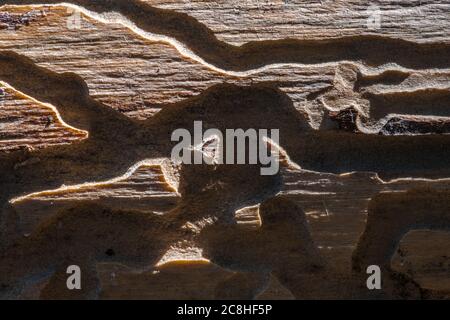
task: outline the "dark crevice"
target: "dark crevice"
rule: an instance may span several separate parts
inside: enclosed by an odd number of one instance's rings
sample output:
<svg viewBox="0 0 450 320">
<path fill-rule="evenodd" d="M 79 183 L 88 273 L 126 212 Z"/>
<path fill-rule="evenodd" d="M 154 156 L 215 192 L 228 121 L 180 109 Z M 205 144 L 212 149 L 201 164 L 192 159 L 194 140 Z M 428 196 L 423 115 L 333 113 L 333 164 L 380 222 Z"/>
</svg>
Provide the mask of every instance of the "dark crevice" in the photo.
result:
<svg viewBox="0 0 450 320">
<path fill-rule="evenodd" d="M 359 240 L 352 257 L 352 269 L 357 274 L 366 274 L 366 268 L 371 265 L 376 265 L 381 268 L 384 288 L 389 287 L 398 292 L 403 298 L 424 298 L 421 294 L 427 293 L 422 290 L 416 291 L 421 288 L 407 275 L 393 271 L 391 261 L 402 239 L 409 232 L 413 230 L 425 230 L 450 231 L 450 190 L 436 190 L 429 188 L 421 188 L 404 192 L 388 193 L 381 193 L 370 200 L 366 227 Z"/>
</svg>

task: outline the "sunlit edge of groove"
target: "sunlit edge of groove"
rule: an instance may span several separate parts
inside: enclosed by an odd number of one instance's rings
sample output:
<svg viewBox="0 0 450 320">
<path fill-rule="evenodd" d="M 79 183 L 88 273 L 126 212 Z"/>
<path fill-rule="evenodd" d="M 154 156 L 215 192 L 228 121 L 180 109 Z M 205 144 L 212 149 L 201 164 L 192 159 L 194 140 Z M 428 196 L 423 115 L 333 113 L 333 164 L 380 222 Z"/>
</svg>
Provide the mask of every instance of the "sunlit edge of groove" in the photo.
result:
<svg viewBox="0 0 450 320">
<path fill-rule="evenodd" d="M 53 189 L 40 191 L 31 193 L 18 197 L 13 198 L 9 202 L 12 204 L 20 202 L 31 198 L 54 194 L 58 192 L 71 191 L 76 191 L 88 187 L 95 187 L 102 186 L 126 180 L 134 174 L 140 167 L 145 166 L 157 165 L 161 166 L 161 170 L 165 180 L 169 187 L 179 196 L 180 196 L 178 189 L 177 184 L 163 168 L 163 162 L 169 158 L 155 158 L 151 159 L 145 159 L 136 163 L 127 170 L 125 174 L 105 181 L 88 182 L 67 186 L 63 185 L 60 187 Z M 287 163 L 288 167 L 299 170 L 300 167 L 290 159 L 286 151 L 267 137 L 265 141 L 273 145 L 279 152 Z"/>
<path fill-rule="evenodd" d="M 0 86 L 2 86 L 12 91 L 18 95 L 19 96 L 25 99 L 30 100 L 34 103 L 42 106 L 51 110 L 55 115 L 60 124 L 78 134 L 80 134 L 84 135 L 83 140 L 89 138 L 89 132 L 84 130 L 79 129 L 70 125 L 64 121 L 59 112 L 57 108 L 53 105 L 52 104 L 40 101 L 26 94 L 12 86 L 6 82 L 2 81 L 0 81 Z"/>
<path fill-rule="evenodd" d="M 450 122 L 450 117 L 440 116 L 415 115 L 409 114 L 403 114 L 391 113 L 386 116 L 378 120 L 372 124 L 370 123 L 364 123 L 361 118 L 361 115 L 358 114 L 356 118 L 356 126 L 362 133 L 367 134 L 378 134 L 384 127 L 391 120 L 395 118 L 399 118 L 406 121 L 412 121 L 416 120 L 425 121 L 429 120 Z M 407 136 L 416 136 L 431 135 L 435 133 L 410 133 L 406 134 Z M 398 135 L 393 134 L 389 136 L 406 136 L 404 134 Z M 444 134 L 448 135 L 447 133 Z"/>
<path fill-rule="evenodd" d="M 146 31 L 138 27 L 131 21 L 118 12 L 109 12 L 100 14 L 87 9 L 81 6 L 69 3 L 62 2 L 53 4 L 26 4 L 22 5 L 4 4 L 0 8 L 7 7 L 16 8 L 31 7 L 29 8 L 56 7 L 64 7 L 76 10 L 90 18 L 104 24 L 118 24 L 125 27 L 137 35 L 147 40 L 154 42 L 162 42 L 170 45 L 176 49 L 183 57 L 191 59 L 197 62 L 213 71 L 223 74 L 235 77 L 246 77 L 272 69 L 287 67 L 322 67 L 335 66 L 342 63 L 348 63 L 356 65 L 367 74 L 371 74 L 368 67 L 361 63 L 353 61 L 344 60 L 336 62 L 331 62 L 312 64 L 290 63 L 279 63 L 269 64 L 262 67 L 245 71 L 234 71 L 223 69 L 207 62 L 191 50 L 183 43 L 171 37 Z M 394 67 L 396 70 L 408 72 L 414 70 L 402 67 L 394 63 L 387 63 L 383 65 L 376 67 L 370 69 L 380 72 L 390 70 L 389 68 Z M 442 71 L 450 70 L 450 68 L 438 69 Z M 432 68 L 428 69 L 424 69 L 421 71 L 435 70 Z"/>
<path fill-rule="evenodd" d="M 63 191 L 73 191 L 80 190 L 87 187 L 91 187 L 102 186 L 125 180 L 134 174 L 139 167 L 149 165 L 160 165 L 166 182 L 174 191 L 179 196 L 177 185 L 164 171 L 162 164 L 168 158 L 157 158 L 155 159 L 146 159 L 136 163 L 128 169 L 126 173 L 122 175 L 109 180 L 97 182 L 87 182 L 80 184 L 59 187 L 59 188 L 31 193 L 26 195 L 14 198 L 9 201 L 12 204 L 31 198 Z M 16 89 L 4 81 L 0 81 L 0 85 L 17 93 L 25 98 L 29 99 L 35 103 L 51 109 L 55 114 L 60 123 L 73 131 L 84 134 L 85 134 L 87 139 L 89 135 L 88 131 L 81 130 L 71 126 L 64 121 L 56 107 L 51 104 L 42 102 Z M 267 137 L 266 142 L 273 145 L 279 152 L 282 159 L 283 157 L 290 169 L 299 170 L 306 172 L 316 172 L 303 169 L 297 164 L 291 160 L 287 152 L 279 145 Z M 415 178 L 400 178 L 386 181 L 381 179 L 375 172 L 375 177 L 380 183 L 385 184 L 396 183 L 404 181 L 416 181 L 431 182 L 450 181 L 450 178 L 435 179 Z M 345 176 L 356 172 L 349 172 L 347 173 L 340 174 L 336 176 Z"/>
<path fill-rule="evenodd" d="M 58 188 L 50 190 L 46 190 L 27 194 L 22 196 L 11 199 L 9 202 L 13 204 L 35 197 L 49 195 L 59 192 L 80 190 L 87 187 L 91 187 L 102 186 L 117 182 L 123 181 L 132 176 L 140 167 L 144 166 L 159 165 L 162 167 L 163 162 L 167 160 L 167 158 L 155 158 L 153 159 L 146 159 L 138 162 L 128 169 L 126 173 L 122 175 L 109 180 L 97 182 L 85 182 L 85 183 L 67 186 L 62 186 Z M 409 181 L 437 183 L 442 182 L 450 182 L 450 178 L 429 179 L 425 178 L 412 178 L 408 177 L 389 180 L 384 180 L 379 177 L 377 173 L 374 173 L 374 178 L 382 184 L 386 185 Z M 166 174 L 162 169 L 165 180 L 169 187 L 171 187 L 178 196 L 180 196 L 176 185 Z M 293 162 L 287 157 L 286 160 L 288 164 L 293 166 L 295 170 L 299 170 L 304 172 L 317 173 L 321 173 L 315 171 L 302 169 L 302 168 Z M 358 173 L 355 171 L 335 175 L 338 177 L 343 177 Z M 287 155 L 283 149 L 279 146 L 280 153 Z"/>
</svg>

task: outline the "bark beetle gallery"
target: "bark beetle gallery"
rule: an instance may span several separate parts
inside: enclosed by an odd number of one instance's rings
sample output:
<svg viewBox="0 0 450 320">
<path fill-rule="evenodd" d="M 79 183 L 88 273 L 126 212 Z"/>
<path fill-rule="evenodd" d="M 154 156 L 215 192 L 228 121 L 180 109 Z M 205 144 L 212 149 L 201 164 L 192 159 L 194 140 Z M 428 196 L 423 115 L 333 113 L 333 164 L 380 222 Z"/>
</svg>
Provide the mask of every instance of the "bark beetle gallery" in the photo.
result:
<svg viewBox="0 0 450 320">
<path fill-rule="evenodd" d="M 117 0 L 101 1 L 0 0 L 0 296 L 4 299 L 331 299 L 448 299 L 450 295 L 450 82 L 450 1 L 399 1 L 387 4 L 382 1 L 219 1 Z M 219 149 L 238 161 L 183 162 L 173 160 L 173 151 L 216 156 Z M 230 154 L 217 136 L 228 131 L 243 133 Z M 195 141 L 181 151 L 172 135 L 179 130 Z M 277 170 L 263 175 L 260 149 Z M 202 123 L 202 132 L 215 132 L 214 139 L 198 140 L 195 124 Z M 258 132 L 277 132 L 277 139 L 258 139 Z"/>
</svg>

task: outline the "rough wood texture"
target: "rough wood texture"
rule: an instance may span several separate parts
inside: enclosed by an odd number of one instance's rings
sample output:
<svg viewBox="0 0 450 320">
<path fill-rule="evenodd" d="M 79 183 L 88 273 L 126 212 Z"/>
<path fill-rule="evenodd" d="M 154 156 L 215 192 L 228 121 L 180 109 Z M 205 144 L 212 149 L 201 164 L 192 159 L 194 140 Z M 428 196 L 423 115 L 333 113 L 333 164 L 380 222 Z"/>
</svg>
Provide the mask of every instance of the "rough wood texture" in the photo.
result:
<svg viewBox="0 0 450 320">
<path fill-rule="evenodd" d="M 398 1 L 387 3 L 380 1 L 298 1 L 294 0 L 282 1 L 230 1 L 222 2 L 208 1 L 144 0 L 148 3 L 156 7 L 185 13 L 195 18 L 212 30 L 218 39 L 234 44 L 239 45 L 252 41 L 273 40 L 280 40 L 288 38 L 304 38 L 317 39 L 325 37 L 332 38 L 373 33 L 417 41 L 437 40 L 448 41 L 448 9 L 450 5 L 448 1 Z M 382 29 L 368 30 L 367 25 L 367 19 L 370 13 L 370 7 L 378 5 L 382 13 Z"/>
<path fill-rule="evenodd" d="M 0 50 L 0 138 L 1 206 L 6 203 L 1 220 L 1 283 L 6 285 L 5 297 L 38 298 L 270 298 L 448 298 L 450 293 L 449 211 L 450 143 L 450 42 L 448 1 L 399 1 L 387 4 L 370 0 L 381 9 L 381 28 L 368 30 L 369 1 L 84 1 L 67 1 L 89 11 L 82 13 L 60 5 L 33 7 L 27 5 L 59 3 L 59 1 L 0 1 Z M 181 126 L 191 130 L 193 120 L 202 120 L 212 128 L 280 128 L 281 144 L 291 161 L 283 161 L 281 173 L 272 179 L 261 178 L 256 167 L 176 167 L 168 162 L 171 148 L 170 133 Z M 66 292 L 63 266 L 70 262 L 99 275 L 88 280 L 82 293 Z M 386 285 L 380 293 L 365 289 L 365 265 L 381 264 Z M 58 269 L 53 277 L 22 283 L 27 275 L 44 271 L 47 265 Z M 96 15 L 115 10 L 135 24 L 131 30 L 124 21 Z M 22 256 L 8 246 L 14 242 L 25 248 Z M 16 268 L 24 260 L 36 269 Z M 58 235 L 76 239 L 64 243 Z M 62 121 L 50 105 L 59 111 Z"/>
<path fill-rule="evenodd" d="M 1 138 L 0 151 L 7 152 L 22 148 L 27 148 L 31 149 L 48 147 L 48 146 L 68 144 L 81 140 L 86 137 L 85 133 L 79 130 L 74 130 L 63 125 L 59 120 L 56 112 L 47 106 L 38 103 L 7 87 L 2 87 L 0 101 L 1 105 L 0 114 L 1 132 Z"/>
</svg>

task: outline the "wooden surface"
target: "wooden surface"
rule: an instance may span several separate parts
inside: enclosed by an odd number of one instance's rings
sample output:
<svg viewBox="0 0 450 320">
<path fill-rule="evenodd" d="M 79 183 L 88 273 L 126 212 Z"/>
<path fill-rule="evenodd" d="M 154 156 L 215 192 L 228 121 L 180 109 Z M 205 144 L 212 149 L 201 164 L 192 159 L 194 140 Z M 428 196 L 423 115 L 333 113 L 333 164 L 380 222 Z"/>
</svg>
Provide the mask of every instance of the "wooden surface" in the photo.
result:
<svg viewBox="0 0 450 320">
<path fill-rule="evenodd" d="M 52 4 L 58 1 L 0 1 L 0 47 L 0 51 L 12 51 L 31 59 L 32 63 L 56 73 L 73 73 L 85 80 L 90 97 L 136 121 L 150 119 L 161 111 L 200 95 L 213 86 L 228 83 L 244 86 L 265 85 L 278 89 L 288 97 L 299 114 L 304 116 L 310 129 L 329 132 L 349 131 L 357 135 L 387 135 L 412 137 L 419 133 L 439 135 L 442 146 L 448 145 L 449 117 L 450 64 L 444 59 L 432 61 L 434 44 L 444 53 L 450 45 L 450 1 L 398 1 L 388 4 L 380 2 L 381 24 L 379 29 L 368 29 L 367 23 L 369 1 L 147 1 L 141 3 L 176 14 L 172 24 L 152 25 L 151 19 L 163 19 L 165 12 L 150 17 L 147 24 L 135 20 L 136 25 L 147 27 L 146 32 L 175 39 L 191 51 L 186 53 L 167 41 L 157 41 L 148 34 L 144 37 L 120 23 L 106 23 L 64 6 L 7 6 L 11 4 Z M 292 167 L 283 169 L 282 194 L 299 204 L 306 214 L 313 239 L 321 254 L 332 267 L 338 281 L 345 281 L 351 271 L 351 256 L 365 227 L 369 201 L 379 192 L 404 191 L 419 187 L 448 191 L 450 180 L 445 170 L 435 175 L 434 180 L 402 179 L 389 182 L 380 180 L 375 173 L 358 171 L 342 175 L 325 172 L 315 172 Z M 157 163 L 142 164 L 127 174 L 125 170 L 108 173 L 117 180 L 91 178 L 83 182 L 91 183 L 80 188 L 77 182 L 59 189 L 54 184 L 31 195 L 21 194 L 14 206 L 20 216 L 21 233 L 27 235 L 58 212 L 82 201 L 108 205 L 116 209 L 140 210 L 163 213 L 177 207 L 181 197 L 166 167 Z M 202 262 L 170 265 L 155 273 L 133 274 L 127 266 L 104 263 L 98 266 L 102 287 L 101 298 L 214 298 L 214 287 L 235 272 Z M 31 97 L 8 85 L 6 72 L 0 82 L 0 152 L 8 157 L 13 151 L 26 152 L 80 142 L 87 137 L 86 133 L 61 122 L 54 110 L 36 97 Z M 431 52 L 417 68 L 413 56 L 373 65 L 357 58 L 340 59 L 331 56 L 324 63 L 298 62 L 294 55 L 300 44 L 294 43 L 280 49 L 265 41 L 312 41 L 373 35 L 392 38 L 396 47 L 398 38 L 422 45 Z M 396 270 L 406 273 L 437 297 L 448 297 L 450 289 L 450 234 L 444 230 L 422 231 L 410 232 L 402 241 L 392 263 Z M 216 38 L 217 46 L 240 46 L 253 41 L 248 47 L 256 52 L 261 45 L 263 66 L 243 54 L 242 64 L 224 54 L 222 64 L 214 63 L 222 58 L 211 49 L 213 41 L 194 31 L 197 25 Z M 267 290 L 258 296 L 269 299 L 292 298 L 292 293 L 273 277 Z M 261 222 L 255 208 L 234 215 L 241 229 L 258 228 Z M 341 297 L 343 290 L 319 281 L 311 292 L 312 297 Z M 173 250 L 166 254 L 173 260 L 198 259 L 201 248 L 193 248 L 191 257 L 175 244 Z M 46 280 L 31 286 L 22 294 L 23 299 L 37 297 Z M 83 6 L 84 1 L 69 1 L 95 12 L 102 6 Z M 142 159 L 137 156 L 119 168 L 130 168 Z M 350 122 L 342 115 L 351 108 L 355 110 Z M 18 166 L 33 166 L 33 158 L 19 162 Z M 43 290 L 42 297 L 55 298 L 54 293 Z M 294 292 L 297 298 L 308 296 L 305 292 Z M 318 46 L 317 56 L 327 54 Z M 185 20 L 186 34 L 179 22 Z M 383 45 L 374 48 L 383 52 Z"/>
</svg>

